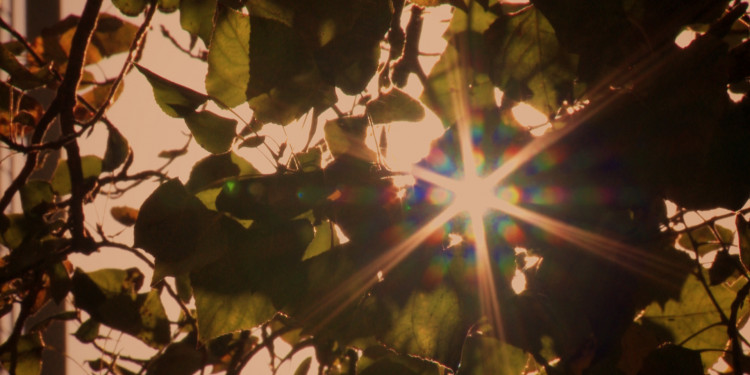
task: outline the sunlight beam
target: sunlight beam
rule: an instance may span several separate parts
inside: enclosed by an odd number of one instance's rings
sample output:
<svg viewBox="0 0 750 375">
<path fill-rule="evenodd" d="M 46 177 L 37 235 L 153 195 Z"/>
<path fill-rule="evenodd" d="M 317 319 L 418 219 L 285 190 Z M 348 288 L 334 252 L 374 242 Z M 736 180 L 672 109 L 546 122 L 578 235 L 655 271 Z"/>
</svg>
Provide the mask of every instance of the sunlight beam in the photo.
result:
<svg viewBox="0 0 750 375">
<path fill-rule="evenodd" d="M 663 275 L 679 276 L 683 272 L 671 262 L 648 253 L 641 249 L 621 242 L 568 224 L 495 197 L 490 203 L 491 207 L 517 219 L 538 227 L 551 234 L 592 253 L 660 283 L 665 283 Z"/>
<path fill-rule="evenodd" d="M 308 312 L 301 320 L 309 320 L 316 319 L 315 331 L 321 328 L 337 316 L 351 303 L 362 296 L 366 291 L 379 281 L 378 275 L 385 275 L 402 261 L 439 228 L 461 211 L 456 205 L 450 205 L 408 237 L 394 246 L 385 251 L 361 270 L 357 272 L 323 298 L 317 306 Z M 322 318 L 318 316 L 326 314 Z"/>
</svg>

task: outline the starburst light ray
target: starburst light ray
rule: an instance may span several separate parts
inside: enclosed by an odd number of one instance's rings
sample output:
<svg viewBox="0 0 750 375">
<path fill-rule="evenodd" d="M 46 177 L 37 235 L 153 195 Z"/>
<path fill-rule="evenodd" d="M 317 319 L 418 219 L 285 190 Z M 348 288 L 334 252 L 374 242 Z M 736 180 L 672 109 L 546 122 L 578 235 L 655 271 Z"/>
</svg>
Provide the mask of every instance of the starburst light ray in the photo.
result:
<svg viewBox="0 0 750 375">
<path fill-rule="evenodd" d="M 678 276 L 682 273 L 677 266 L 666 260 L 648 253 L 637 247 L 625 244 L 621 242 L 562 222 L 539 213 L 500 199 L 496 198 L 489 203 L 491 207 L 517 219 L 538 227 L 547 232 L 596 255 L 620 265 L 633 272 L 644 276 L 660 283 L 667 283 L 663 275 Z"/>
<path fill-rule="evenodd" d="M 438 229 L 461 211 L 456 205 L 450 205 L 405 239 L 386 250 L 363 268 L 351 276 L 323 298 L 317 306 L 308 312 L 303 320 L 316 319 L 315 331 L 321 328 L 342 312 L 351 303 L 362 296 L 368 289 L 378 282 L 379 271 L 385 274 L 401 262 Z"/>
</svg>

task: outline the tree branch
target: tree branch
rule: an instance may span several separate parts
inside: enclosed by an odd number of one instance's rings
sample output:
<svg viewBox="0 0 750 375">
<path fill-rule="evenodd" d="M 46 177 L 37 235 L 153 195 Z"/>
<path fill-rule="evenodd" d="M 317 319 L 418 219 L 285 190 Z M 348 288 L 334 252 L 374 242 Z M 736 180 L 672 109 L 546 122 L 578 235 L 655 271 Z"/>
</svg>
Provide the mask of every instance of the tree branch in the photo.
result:
<svg viewBox="0 0 750 375">
<path fill-rule="evenodd" d="M 61 103 L 60 121 L 63 136 L 73 136 L 75 132 L 75 119 L 74 110 L 76 103 L 76 93 L 81 77 L 87 49 L 98 21 L 102 0 L 88 0 L 85 6 L 73 37 L 68 64 L 64 78 L 56 97 Z M 88 252 L 92 251 L 96 247 L 85 245 L 85 230 L 84 225 L 83 202 L 86 193 L 83 181 L 83 173 L 80 152 L 77 140 L 75 139 L 64 145 L 67 155 L 67 164 L 70 172 L 71 190 L 70 220 L 74 248 Z"/>
</svg>

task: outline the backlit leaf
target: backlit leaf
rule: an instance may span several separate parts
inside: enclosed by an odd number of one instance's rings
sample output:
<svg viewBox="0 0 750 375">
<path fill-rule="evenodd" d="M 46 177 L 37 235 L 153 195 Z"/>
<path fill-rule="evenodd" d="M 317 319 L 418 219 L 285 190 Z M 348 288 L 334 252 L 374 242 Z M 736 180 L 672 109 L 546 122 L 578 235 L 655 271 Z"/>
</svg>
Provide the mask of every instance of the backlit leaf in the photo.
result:
<svg viewBox="0 0 750 375">
<path fill-rule="evenodd" d="M 213 20 L 216 7 L 216 1 L 200 0 L 180 0 L 180 21 L 181 27 L 192 35 L 200 37 L 207 47 L 210 43 L 211 37 L 213 30 Z"/>
<path fill-rule="evenodd" d="M 490 76 L 493 82 L 508 96 L 516 101 L 525 101 L 547 116 L 554 115 L 562 102 L 572 95 L 573 83 L 576 76 L 576 60 L 560 47 L 554 30 L 543 14 L 534 7 L 528 7 L 521 11 L 499 17 L 484 34 L 490 51 L 491 65 Z"/>
<path fill-rule="evenodd" d="M 424 109 L 419 102 L 404 92 L 397 88 L 392 88 L 391 90 L 370 101 L 366 105 L 367 109 L 367 113 L 375 124 L 386 123 L 390 123 L 396 121 L 409 121 L 416 122 L 422 120 L 425 115 Z"/>
<path fill-rule="evenodd" d="M 139 65 L 136 65 L 139 71 L 146 76 L 153 89 L 155 99 L 160 108 L 168 115 L 174 117 L 182 117 L 193 111 L 208 100 L 208 97 L 205 95 L 166 79 Z"/>
<path fill-rule="evenodd" d="M 71 193 L 71 188 L 70 173 L 68 167 L 67 160 L 61 159 L 58 163 L 57 167 L 51 181 L 52 188 L 58 195 L 63 196 Z M 98 177 L 102 170 L 102 159 L 99 157 L 94 155 L 82 156 L 81 161 L 84 179 Z"/>
<path fill-rule="evenodd" d="M 382 340 L 385 344 L 401 352 L 426 358 L 431 358 L 443 364 L 449 364 L 458 359 L 465 334 L 462 330 L 462 321 L 458 297 L 455 291 L 446 286 L 442 285 L 431 292 L 416 291 L 412 294 L 405 306 L 399 311 L 394 311 L 392 328 L 385 334 Z"/>
<path fill-rule="evenodd" d="M 686 233 L 681 234 L 678 239 L 678 244 L 683 247 L 689 250 L 694 250 L 693 245 L 693 240 L 698 246 L 698 254 L 702 256 L 712 251 L 722 248 L 722 244 L 728 246 L 732 244 L 734 233 L 729 229 L 717 224 L 711 225 L 712 224 L 707 224 L 691 231 L 689 235 Z M 719 233 L 720 239 L 717 239 L 714 229 Z"/>
<path fill-rule="evenodd" d="M 217 16 L 217 21 L 212 38 L 208 56 L 208 72 L 206 78 L 206 88 L 208 95 L 219 100 L 220 104 L 230 107 L 235 107 L 247 100 L 246 92 L 250 78 L 250 22 L 249 17 L 231 9 L 226 9 Z"/>
<path fill-rule="evenodd" d="M 164 347 L 170 340 L 170 334 L 169 321 L 166 315 L 159 296 L 159 291 L 155 290 L 145 293 L 137 294 L 136 292 L 143 280 L 143 275 L 136 269 L 123 270 L 119 269 L 107 269 L 86 273 L 78 268 L 73 276 L 73 294 L 75 298 L 75 305 L 89 313 L 93 319 L 113 328 L 129 334 L 139 339 L 148 345 L 157 348 Z"/>
<path fill-rule="evenodd" d="M 25 214 L 31 216 L 39 216 L 47 211 L 34 212 L 36 207 L 42 204 L 51 204 L 54 200 L 54 195 L 51 184 L 45 181 L 28 181 L 20 190 L 22 207 Z"/>
<path fill-rule="evenodd" d="M 682 346 L 689 349 L 701 350 L 712 349 L 723 350 L 726 346 L 729 339 L 727 335 L 726 327 L 719 325 L 708 327 L 721 321 L 718 312 L 707 295 L 705 290 L 696 277 L 690 277 L 684 284 L 679 301 L 670 300 L 665 303 L 663 310 L 656 302 L 647 307 L 642 317 L 644 324 L 654 324 L 667 329 L 671 337 L 658 337 L 663 340 L 681 343 L 689 338 Z M 736 295 L 735 291 L 722 284 L 710 288 L 713 295 L 725 314 L 729 315 L 731 305 Z M 701 355 L 704 367 L 710 366 L 717 360 L 721 353 L 717 351 L 703 351 Z M 747 312 L 747 306 L 739 313 L 742 318 Z"/>
<path fill-rule="evenodd" d="M 197 143 L 211 153 L 218 154 L 228 151 L 236 134 L 236 127 L 237 121 L 219 116 L 209 111 L 191 112 L 185 116 L 185 120 L 188 127 L 195 138 Z"/>
</svg>

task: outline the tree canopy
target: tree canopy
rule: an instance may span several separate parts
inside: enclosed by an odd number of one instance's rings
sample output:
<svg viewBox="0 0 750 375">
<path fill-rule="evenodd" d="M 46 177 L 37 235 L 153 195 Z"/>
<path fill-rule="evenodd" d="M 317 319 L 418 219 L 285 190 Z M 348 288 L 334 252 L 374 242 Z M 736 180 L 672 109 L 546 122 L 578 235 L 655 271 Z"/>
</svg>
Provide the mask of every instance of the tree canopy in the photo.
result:
<svg viewBox="0 0 750 375">
<path fill-rule="evenodd" d="M 121 14 L 102 13 L 102 0 L 88 0 L 80 15 L 67 17 L 31 40 L 0 21 L 13 40 L 0 45 L 0 67 L 8 77 L 0 85 L 0 142 L 24 161 L 0 197 L 0 244 L 7 250 L 0 264 L 0 315 L 17 311 L 12 331 L 0 346 L 1 366 L 12 374 L 40 374 L 45 343 L 40 336 L 53 320 L 73 321 L 76 339 L 102 353 L 86 362 L 92 371 L 117 374 L 195 374 L 210 370 L 238 375 L 260 351 L 269 351 L 274 372 L 304 348 L 313 348 L 319 374 L 510 374 L 628 375 L 734 373 L 750 372 L 750 345 L 741 330 L 750 315 L 750 225 L 747 220 L 750 191 L 750 48 L 747 3 L 727 0 L 513 1 L 461 0 L 111 0 Z M 108 118 L 128 74 L 144 75 L 153 90 L 141 98 L 155 101 L 166 116 L 183 119 L 190 139 L 184 148 L 160 152 L 161 168 L 133 171 L 133 143 L 121 130 L 133 125 Z M 189 33 L 191 44 L 173 47 L 207 65 L 204 89 L 198 90 L 164 77 L 140 61 L 153 18 L 160 13 L 178 13 L 182 30 L 163 30 L 164 34 Z M 391 126 L 422 121 L 428 111 L 437 115 L 446 129 L 411 172 L 393 171 L 385 162 Z M 429 72 L 422 65 L 423 20 L 433 7 L 451 7 L 444 38 L 448 43 Z M 104 228 L 86 217 L 84 208 L 106 193 L 115 203 L 145 181 L 159 182 L 138 208 L 115 204 L 110 213 L 122 226 Z M 73 254 L 103 253 L 125 249 L 141 260 L 144 268 L 84 270 L 67 258 Z M 106 350 L 104 328 L 121 332 L 152 348 L 150 357 L 133 358 Z M 302 149 L 268 135 L 267 127 L 301 122 L 309 134 Z M 192 141 L 205 151 L 184 182 L 166 166 L 185 155 Z M 109 132 L 103 154 L 83 155 L 78 145 L 96 128 Z M 32 325 L 27 322 L 47 303 L 71 300 L 67 310 Z M 96 64 L 125 54 L 119 74 L 101 81 L 95 73 Z M 248 149 L 262 149 L 276 169 L 263 175 L 243 154 Z M 527 127 L 513 113 L 522 104 L 542 113 L 548 123 Z M 56 149 L 65 151 L 51 178 L 34 173 Z M 302 360 L 294 374 L 314 373 L 312 357 Z M 181 308 L 177 321 L 164 310 L 167 299 Z M 133 233 L 133 244 L 117 242 L 120 229 Z M 275 351 L 280 339 L 292 346 L 289 354 Z M 404 88 L 411 80 L 423 88 L 419 95 Z M 339 108 L 343 97 L 354 97 L 352 109 Z M 38 99 L 45 91 L 54 97 L 48 104 Z M 683 35 L 695 36 L 688 44 L 675 42 Z M 413 184 L 396 183 L 409 175 Z M 60 135 L 49 131 L 58 122 Z"/>
</svg>

